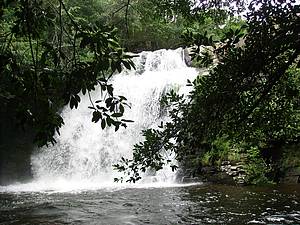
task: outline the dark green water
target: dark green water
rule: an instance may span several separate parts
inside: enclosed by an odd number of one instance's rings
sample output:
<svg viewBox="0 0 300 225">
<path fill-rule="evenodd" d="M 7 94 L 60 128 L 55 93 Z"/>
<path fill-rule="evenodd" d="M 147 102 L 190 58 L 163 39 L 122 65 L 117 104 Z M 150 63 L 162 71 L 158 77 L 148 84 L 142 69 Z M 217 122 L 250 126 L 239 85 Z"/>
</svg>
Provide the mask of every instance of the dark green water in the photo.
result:
<svg viewBox="0 0 300 225">
<path fill-rule="evenodd" d="M 157 225 L 190 224 L 293 224 L 300 224 L 300 186 L 294 186 L 259 188 L 255 187 L 239 187 L 219 185 L 200 185 L 196 186 L 160 188 L 131 188 L 123 189 L 88 191 L 57 193 L 53 192 L 28 192 L 0 193 L 0 224 L 24 224 L 33 225 L 37 224 L 58 225 L 64 224 L 111 225 L 117 225 L 121 224 L 136 225 L 150 224 Z"/>
</svg>

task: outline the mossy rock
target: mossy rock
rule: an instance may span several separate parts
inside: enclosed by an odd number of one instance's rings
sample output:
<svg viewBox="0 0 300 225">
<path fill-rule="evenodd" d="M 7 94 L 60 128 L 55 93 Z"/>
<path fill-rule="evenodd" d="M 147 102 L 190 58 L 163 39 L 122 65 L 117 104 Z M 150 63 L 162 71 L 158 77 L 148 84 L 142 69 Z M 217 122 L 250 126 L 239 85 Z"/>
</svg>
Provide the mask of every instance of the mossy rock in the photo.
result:
<svg viewBox="0 0 300 225">
<path fill-rule="evenodd" d="M 286 171 L 285 175 L 286 173 L 286 176 L 300 176 L 300 167 L 292 167 L 294 168 L 290 168 Z"/>
</svg>

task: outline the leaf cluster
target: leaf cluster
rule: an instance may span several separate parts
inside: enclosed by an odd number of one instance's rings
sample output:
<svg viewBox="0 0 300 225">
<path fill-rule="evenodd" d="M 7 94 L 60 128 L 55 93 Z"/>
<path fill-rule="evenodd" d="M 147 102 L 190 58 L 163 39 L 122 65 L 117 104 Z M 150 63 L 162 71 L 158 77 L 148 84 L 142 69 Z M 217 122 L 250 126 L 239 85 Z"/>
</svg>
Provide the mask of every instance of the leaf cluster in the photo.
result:
<svg viewBox="0 0 300 225">
<path fill-rule="evenodd" d="M 119 72 L 124 68 L 129 69 L 135 68 L 131 56 L 126 54 L 120 46 L 116 31 L 113 27 L 96 24 L 87 24 L 72 15 L 63 0 L 51 1 L 44 0 L 32 1 L 24 0 L 20 1 L 8 1 L 2 6 L 1 27 L 6 28 L 1 31 L 0 61 L 1 82 L 0 97 L 5 103 L 5 107 L 13 109 L 13 117 L 17 118 L 18 124 L 24 128 L 28 126 L 33 127 L 36 132 L 35 142 L 40 146 L 47 144 L 48 142 L 55 143 L 54 135 L 63 124 L 63 119 L 58 113 L 60 108 L 68 103 L 71 108 L 77 108 L 81 100 L 80 95 L 88 94 L 91 101 L 92 118 L 93 122 L 101 121 L 101 128 L 113 125 L 117 131 L 120 126 L 126 127 L 127 120 L 119 120 L 123 115 L 124 109 L 127 105 L 125 96 L 114 96 L 113 88 L 109 80 L 114 73 Z M 103 92 L 101 99 L 94 102 L 90 94 L 98 84 Z M 98 105 L 101 101 L 106 103 Z"/>
</svg>

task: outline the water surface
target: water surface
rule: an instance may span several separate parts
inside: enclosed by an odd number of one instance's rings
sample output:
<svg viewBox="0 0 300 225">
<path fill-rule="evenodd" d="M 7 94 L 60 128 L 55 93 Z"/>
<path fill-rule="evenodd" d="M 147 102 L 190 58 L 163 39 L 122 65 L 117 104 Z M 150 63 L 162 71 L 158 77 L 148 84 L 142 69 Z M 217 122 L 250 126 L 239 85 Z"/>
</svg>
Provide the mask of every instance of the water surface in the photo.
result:
<svg viewBox="0 0 300 225">
<path fill-rule="evenodd" d="M 84 224 L 115 225 L 123 224 L 134 225 L 152 224 L 157 225 L 190 224 L 285 224 L 300 224 L 300 186 L 271 187 L 267 188 L 226 186 L 222 185 L 195 185 L 193 186 L 154 188 L 107 188 L 90 191 L 56 192 L 52 191 L 0 193 L 0 224 L 26 224 L 30 225 L 41 224 L 57 225 L 66 224 Z"/>
</svg>

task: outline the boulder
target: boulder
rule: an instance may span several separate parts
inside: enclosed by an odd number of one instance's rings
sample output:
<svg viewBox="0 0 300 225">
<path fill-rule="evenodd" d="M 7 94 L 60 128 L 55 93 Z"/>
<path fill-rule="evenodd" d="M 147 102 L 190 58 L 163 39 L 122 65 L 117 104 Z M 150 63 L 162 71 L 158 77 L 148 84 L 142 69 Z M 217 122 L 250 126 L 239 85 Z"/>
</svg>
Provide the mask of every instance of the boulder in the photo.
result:
<svg viewBox="0 0 300 225">
<path fill-rule="evenodd" d="M 284 177 L 282 178 L 281 183 L 290 184 L 296 184 L 300 183 L 300 167 L 293 167 L 295 168 L 291 168 L 287 170 Z"/>
</svg>

